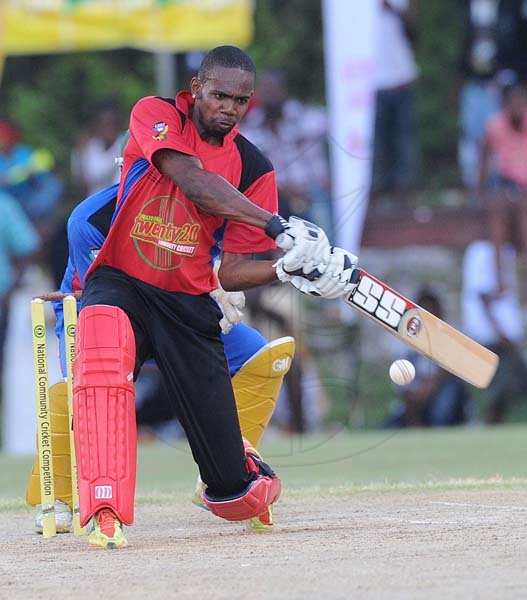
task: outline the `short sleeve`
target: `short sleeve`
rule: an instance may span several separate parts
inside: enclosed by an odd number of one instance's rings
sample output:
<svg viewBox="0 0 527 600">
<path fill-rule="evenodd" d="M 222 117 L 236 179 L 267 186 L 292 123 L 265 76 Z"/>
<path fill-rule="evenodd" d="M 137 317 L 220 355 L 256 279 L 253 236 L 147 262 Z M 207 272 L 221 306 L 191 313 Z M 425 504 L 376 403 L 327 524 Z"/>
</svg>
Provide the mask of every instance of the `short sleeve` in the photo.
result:
<svg viewBox="0 0 527 600">
<path fill-rule="evenodd" d="M 233 221 L 228 221 L 226 226 L 222 249 L 231 253 L 247 254 L 258 253 L 276 249 L 276 245 L 274 241 L 266 235 L 262 229 Z M 274 214 L 278 211 L 278 196 L 275 171 L 271 170 L 260 177 L 244 192 L 244 195 L 255 204 L 268 211 Z"/>
<path fill-rule="evenodd" d="M 170 149 L 190 155 L 196 156 L 196 152 L 186 143 L 182 134 L 183 126 L 182 119 L 174 104 L 164 99 L 151 96 L 139 100 L 132 110 L 130 120 L 130 133 L 140 148 L 144 156 L 150 163 L 156 151 L 162 149 Z"/>
<path fill-rule="evenodd" d="M 67 225 L 70 259 L 82 286 L 84 286 L 86 274 L 93 260 L 92 251 L 100 249 L 104 243 L 105 239 L 104 235 L 95 227 L 83 219 L 75 218 L 70 217 Z"/>
</svg>

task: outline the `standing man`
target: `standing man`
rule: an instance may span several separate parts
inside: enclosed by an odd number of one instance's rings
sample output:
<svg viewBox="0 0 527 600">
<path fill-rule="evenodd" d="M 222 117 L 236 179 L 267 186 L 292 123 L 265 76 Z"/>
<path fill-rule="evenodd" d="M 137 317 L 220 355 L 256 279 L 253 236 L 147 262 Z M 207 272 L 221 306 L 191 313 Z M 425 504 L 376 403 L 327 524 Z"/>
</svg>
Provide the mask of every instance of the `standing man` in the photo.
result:
<svg viewBox="0 0 527 600">
<path fill-rule="evenodd" d="M 418 70 L 415 60 L 413 48 L 416 36 L 415 21 L 415 3 L 411 0 L 383 0 L 377 34 L 376 83 L 375 115 L 372 182 L 374 195 L 391 194 L 400 206 L 404 200 L 403 196 L 415 185 L 417 170 L 417 130 L 415 100 L 415 93 Z"/>
<path fill-rule="evenodd" d="M 460 138 L 458 148 L 458 157 L 463 183 L 467 189 L 475 190 L 478 182 L 478 166 L 480 161 L 486 126 L 489 119 L 498 111 L 500 106 L 499 87 L 496 75 L 500 68 L 499 54 L 500 44 L 500 35 L 499 14 L 500 0 L 463 0 L 463 25 L 464 33 L 459 67 L 462 80 L 459 110 Z"/>
<path fill-rule="evenodd" d="M 116 212 L 108 237 L 88 273 L 77 330 L 74 382 L 75 435 L 82 525 L 94 516 L 95 528 L 89 538 L 90 545 L 113 549 L 126 544 L 121 525 L 133 523 L 136 459 L 136 441 L 133 378 L 146 358 L 154 357 L 174 400 L 204 484 L 203 501 L 213 513 L 228 520 L 242 520 L 265 514 L 280 495 L 281 482 L 252 449 L 243 447 L 227 364 L 219 335 L 221 311 L 208 294 L 218 286 L 211 262 L 212 249 L 222 241 L 223 256 L 219 276 L 225 290 L 238 290 L 279 280 L 292 282 L 302 291 L 319 295 L 346 292 L 351 287 L 350 277 L 356 258 L 348 253 L 331 249 L 322 229 L 293 218 L 288 223 L 276 215 L 277 203 L 276 179 L 272 166 L 238 131 L 235 124 L 245 115 L 254 87 L 255 69 L 251 59 L 237 47 L 223 46 L 208 52 L 191 84 L 191 92 L 180 92 L 175 101 L 154 97 L 142 98 L 132 110 Z M 282 234 L 289 237 L 292 247 L 279 261 L 252 261 L 252 254 L 274 249 L 274 239 Z"/>
</svg>

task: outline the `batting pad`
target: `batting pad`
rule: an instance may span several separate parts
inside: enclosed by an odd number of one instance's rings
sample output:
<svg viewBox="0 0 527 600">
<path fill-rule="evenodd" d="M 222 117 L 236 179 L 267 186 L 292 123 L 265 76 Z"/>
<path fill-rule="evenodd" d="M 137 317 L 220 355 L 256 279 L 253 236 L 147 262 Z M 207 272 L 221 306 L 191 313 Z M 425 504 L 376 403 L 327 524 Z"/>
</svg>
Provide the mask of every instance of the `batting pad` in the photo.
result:
<svg viewBox="0 0 527 600">
<path fill-rule="evenodd" d="M 73 365 L 74 397 L 74 432 L 77 463 L 81 525 L 85 526 L 95 512 L 105 507 L 111 508 L 122 523 L 129 525 L 133 523 L 137 444 L 133 374 L 135 362 L 135 338 L 128 316 L 118 307 L 94 305 L 86 307 L 80 312 L 76 335 L 76 358 Z"/>
<path fill-rule="evenodd" d="M 295 350 L 295 340 L 291 337 L 283 337 L 265 345 L 243 365 L 232 379 L 233 387 L 242 436 L 251 442 L 253 446 L 258 447 L 264 432 L 273 414 L 284 377 L 290 369 Z"/>
</svg>

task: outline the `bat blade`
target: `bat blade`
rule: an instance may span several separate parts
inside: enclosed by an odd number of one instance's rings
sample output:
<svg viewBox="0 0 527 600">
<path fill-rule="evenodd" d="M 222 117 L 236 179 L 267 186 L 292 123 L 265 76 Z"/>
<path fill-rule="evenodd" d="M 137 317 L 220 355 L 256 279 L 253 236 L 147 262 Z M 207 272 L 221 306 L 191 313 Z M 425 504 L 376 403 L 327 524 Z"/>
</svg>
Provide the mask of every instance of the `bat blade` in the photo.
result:
<svg viewBox="0 0 527 600">
<path fill-rule="evenodd" d="M 359 273 L 357 287 L 344 298 L 345 302 L 383 327 L 399 339 L 449 372 L 477 387 L 484 389 L 489 385 L 496 371 L 499 361 L 497 355 L 400 294 L 362 269 L 358 269 Z"/>
</svg>

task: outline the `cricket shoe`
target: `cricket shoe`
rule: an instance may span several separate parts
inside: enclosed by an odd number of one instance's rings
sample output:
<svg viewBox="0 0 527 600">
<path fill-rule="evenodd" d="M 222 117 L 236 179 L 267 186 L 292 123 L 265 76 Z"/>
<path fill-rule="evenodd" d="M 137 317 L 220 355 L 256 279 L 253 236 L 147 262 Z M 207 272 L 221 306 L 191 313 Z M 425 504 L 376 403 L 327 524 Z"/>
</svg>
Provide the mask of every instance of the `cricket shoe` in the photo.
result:
<svg viewBox="0 0 527 600">
<path fill-rule="evenodd" d="M 202 496 L 202 492 L 206 487 L 202 481 L 199 475 L 198 476 L 195 489 L 191 500 L 194 505 L 200 508 L 208 511 L 209 510 L 203 501 Z"/>
<path fill-rule="evenodd" d="M 88 543 L 91 548 L 118 549 L 128 545 L 124 535 L 122 525 L 111 509 L 105 508 L 97 512 L 93 519 L 94 527 L 88 538 Z"/>
<path fill-rule="evenodd" d="M 67 533 L 71 531 L 72 527 L 72 511 L 68 504 L 60 500 L 56 500 L 55 505 L 55 515 L 56 529 L 57 533 Z M 42 534 L 43 532 L 43 512 L 42 505 L 40 504 L 36 506 L 35 521 L 35 528 L 36 532 Z"/>
<path fill-rule="evenodd" d="M 246 523 L 247 530 L 258 533 L 264 533 L 273 531 L 274 527 L 272 508 L 270 505 L 267 510 L 264 514 L 252 518 L 247 520 Z"/>
<path fill-rule="evenodd" d="M 266 512 L 262 514 L 245 521 L 247 529 L 254 532 L 261 533 L 271 532 L 273 530 L 274 526 L 272 510 L 272 506 L 269 506 Z M 260 454 L 245 437 L 243 440 L 245 452 L 249 456 L 253 456 L 263 463 L 263 460 Z"/>
</svg>

